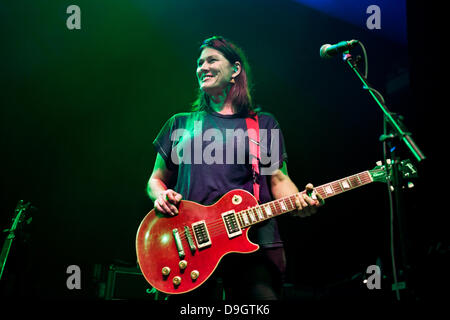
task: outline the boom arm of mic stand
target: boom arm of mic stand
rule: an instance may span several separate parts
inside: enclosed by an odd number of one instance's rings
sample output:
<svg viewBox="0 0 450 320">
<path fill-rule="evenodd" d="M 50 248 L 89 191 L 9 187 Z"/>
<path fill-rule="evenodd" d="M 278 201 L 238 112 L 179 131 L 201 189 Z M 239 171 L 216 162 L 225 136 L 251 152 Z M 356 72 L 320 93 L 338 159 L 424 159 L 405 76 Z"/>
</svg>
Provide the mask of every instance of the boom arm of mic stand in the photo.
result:
<svg viewBox="0 0 450 320">
<path fill-rule="evenodd" d="M 399 124 L 394 118 L 383 102 L 379 98 L 371 89 L 368 83 L 366 78 L 360 73 L 357 67 L 348 51 L 343 54 L 343 59 L 351 68 L 364 85 L 368 90 L 370 94 L 381 109 L 387 121 L 391 126 L 396 134 L 405 144 L 418 162 L 426 159 L 425 155 L 421 151 L 411 137 L 409 133 L 404 131 Z"/>
</svg>

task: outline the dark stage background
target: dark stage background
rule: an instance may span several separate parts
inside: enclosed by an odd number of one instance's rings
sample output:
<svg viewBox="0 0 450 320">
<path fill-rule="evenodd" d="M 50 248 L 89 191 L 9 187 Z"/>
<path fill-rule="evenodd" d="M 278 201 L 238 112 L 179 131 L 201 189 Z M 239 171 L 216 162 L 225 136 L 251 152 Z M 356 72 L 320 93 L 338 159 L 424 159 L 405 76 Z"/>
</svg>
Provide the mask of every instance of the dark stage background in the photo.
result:
<svg viewBox="0 0 450 320">
<path fill-rule="evenodd" d="M 26 237 L 22 236 L 14 244 L 5 270 L 6 294 L 47 298 L 95 298 L 94 265 L 135 264 L 135 234 L 140 221 L 153 205 L 146 195 L 145 188 L 155 157 L 152 141 L 165 121 L 174 113 L 187 111 L 196 94 L 195 63 L 201 41 L 213 35 L 223 35 L 240 45 L 246 53 L 253 72 L 255 101 L 276 116 L 284 132 L 289 158 L 289 175 L 301 189 L 308 181 L 318 185 L 371 168 L 383 157 L 379 139 L 383 126 L 381 112 L 356 77 L 340 58 L 324 60 L 318 56 L 321 44 L 357 39 L 365 45 L 368 55 L 370 84 L 383 93 L 389 108 L 405 117 L 405 124 L 427 157 L 425 162 L 418 165 L 420 178 L 414 181 L 415 188 L 406 192 L 406 242 L 409 268 L 400 266 L 412 276 L 404 296 L 420 300 L 437 296 L 436 290 L 446 283 L 448 244 L 441 200 L 446 195 L 435 190 L 434 179 L 440 172 L 438 119 L 442 119 L 435 95 L 435 83 L 428 72 L 434 61 L 431 56 L 424 60 L 429 34 L 435 31 L 425 20 L 425 8 L 402 1 L 361 1 L 356 5 L 349 1 L 316 2 L 316 6 L 309 5 L 310 1 L 104 1 L 19 1 L 0 3 L 1 33 L 1 157 L 3 161 L 0 226 L 7 229 L 17 202 L 22 199 L 37 207 Z M 298 220 L 280 219 L 288 256 L 289 298 L 313 300 L 340 297 L 393 300 L 389 239 L 389 214 L 385 184 L 373 184 L 329 200 L 316 216 Z M 381 291 L 369 291 L 362 282 L 367 266 L 378 263 L 382 266 L 383 286 Z M 83 286 L 81 290 L 68 290 L 66 268 L 73 264 L 81 266 Z M 73 3 L 81 8 L 81 30 L 68 30 L 66 8 Z M 381 29 L 368 30 L 366 8 L 374 3 L 381 7 Z M 399 143 L 397 151 L 406 158 L 412 158 Z M 362 50 L 357 46 L 351 53 L 362 56 Z"/>
</svg>

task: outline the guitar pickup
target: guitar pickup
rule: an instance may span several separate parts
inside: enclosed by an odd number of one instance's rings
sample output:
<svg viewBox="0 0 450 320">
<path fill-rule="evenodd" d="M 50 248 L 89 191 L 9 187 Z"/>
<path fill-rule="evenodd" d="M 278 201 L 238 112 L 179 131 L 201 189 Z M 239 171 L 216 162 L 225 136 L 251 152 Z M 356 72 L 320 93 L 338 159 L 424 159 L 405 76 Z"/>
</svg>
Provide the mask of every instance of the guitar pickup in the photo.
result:
<svg viewBox="0 0 450 320">
<path fill-rule="evenodd" d="M 196 250 L 196 247 L 190 232 L 190 230 L 188 226 L 185 226 L 184 229 L 187 241 L 191 251 L 193 254 Z"/>
<path fill-rule="evenodd" d="M 207 246 L 211 245 L 211 240 L 206 224 L 204 220 L 200 221 L 199 221 L 192 224 L 192 228 L 197 244 L 198 248 L 200 249 Z"/>
<path fill-rule="evenodd" d="M 222 218 L 224 222 L 227 233 L 230 239 L 231 238 L 237 236 L 243 233 L 238 224 L 238 223 L 234 210 L 231 210 L 226 212 L 222 213 Z"/>
<path fill-rule="evenodd" d="M 182 244 L 181 239 L 179 234 L 178 229 L 177 230 L 176 228 L 172 230 L 175 242 L 180 259 L 184 259 L 185 255 L 185 253 Z"/>
</svg>

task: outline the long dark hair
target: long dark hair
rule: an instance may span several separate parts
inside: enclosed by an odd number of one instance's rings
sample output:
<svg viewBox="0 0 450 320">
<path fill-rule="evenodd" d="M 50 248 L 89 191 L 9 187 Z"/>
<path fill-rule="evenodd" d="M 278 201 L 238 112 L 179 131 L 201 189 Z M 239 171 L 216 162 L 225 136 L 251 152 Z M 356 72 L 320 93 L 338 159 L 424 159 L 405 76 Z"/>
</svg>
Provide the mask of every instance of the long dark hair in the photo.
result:
<svg viewBox="0 0 450 320">
<path fill-rule="evenodd" d="M 221 52 L 228 61 L 233 64 L 237 61 L 239 61 L 241 65 L 241 71 L 235 79 L 235 84 L 230 89 L 227 96 L 227 99 L 231 99 L 232 104 L 236 109 L 236 113 L 255 111 L 259 108 L 254 107 L 251 94 L 252 87 L 250 67 L 244 53 L 240 48 L 230 41 L 221 36 L 213 36 L 203 41 L 199 49 L 199 54 L 205 48 L 207 47 L 215 49 Z M 192 111 L 200 111 L 209 109 L 210 96 L 199 88 L 197 97 L 192 106 Z"/>
</svg>

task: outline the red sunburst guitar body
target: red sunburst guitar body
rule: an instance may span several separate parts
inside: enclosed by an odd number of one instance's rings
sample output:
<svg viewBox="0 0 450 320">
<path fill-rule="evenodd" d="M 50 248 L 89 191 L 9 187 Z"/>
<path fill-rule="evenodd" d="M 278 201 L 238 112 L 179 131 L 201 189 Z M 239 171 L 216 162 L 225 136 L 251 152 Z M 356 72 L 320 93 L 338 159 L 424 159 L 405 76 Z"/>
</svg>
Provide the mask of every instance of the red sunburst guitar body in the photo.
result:
<svg viewBox="0 0 450 320">
<path fill-rule="evenodd" d="M 182 200 L 178 208 L 179 214 L 172 217 L 156 214 L 154 209 L 147 214 L 139 226 L 136 241 L 136 246 L 138 261 L 142 272 L 147 281 L 157 290 L 170 294 L 176 294 L 185 293 L 197 288 L 209 278 L 218 265 L 222 257 L 230 252 L 249 253 L 258 250 L 259 246 L 249 241 L 247 234 L 249 228 L 241 229 L 241 233 L 229 234 L 227 230 L 226 223 L 232 224 L 235 216 L 233 212 L 238 212 L 258 205 L 256 198 L 246 190 L 234 190 L 227 193 L 214 204 L 210 206 L 204 206 L 191 201 Z M 186 233 L 189 228 L 190 240 Z M 231 226 L 228 230 L 235 230 Z"/>
</svg>

